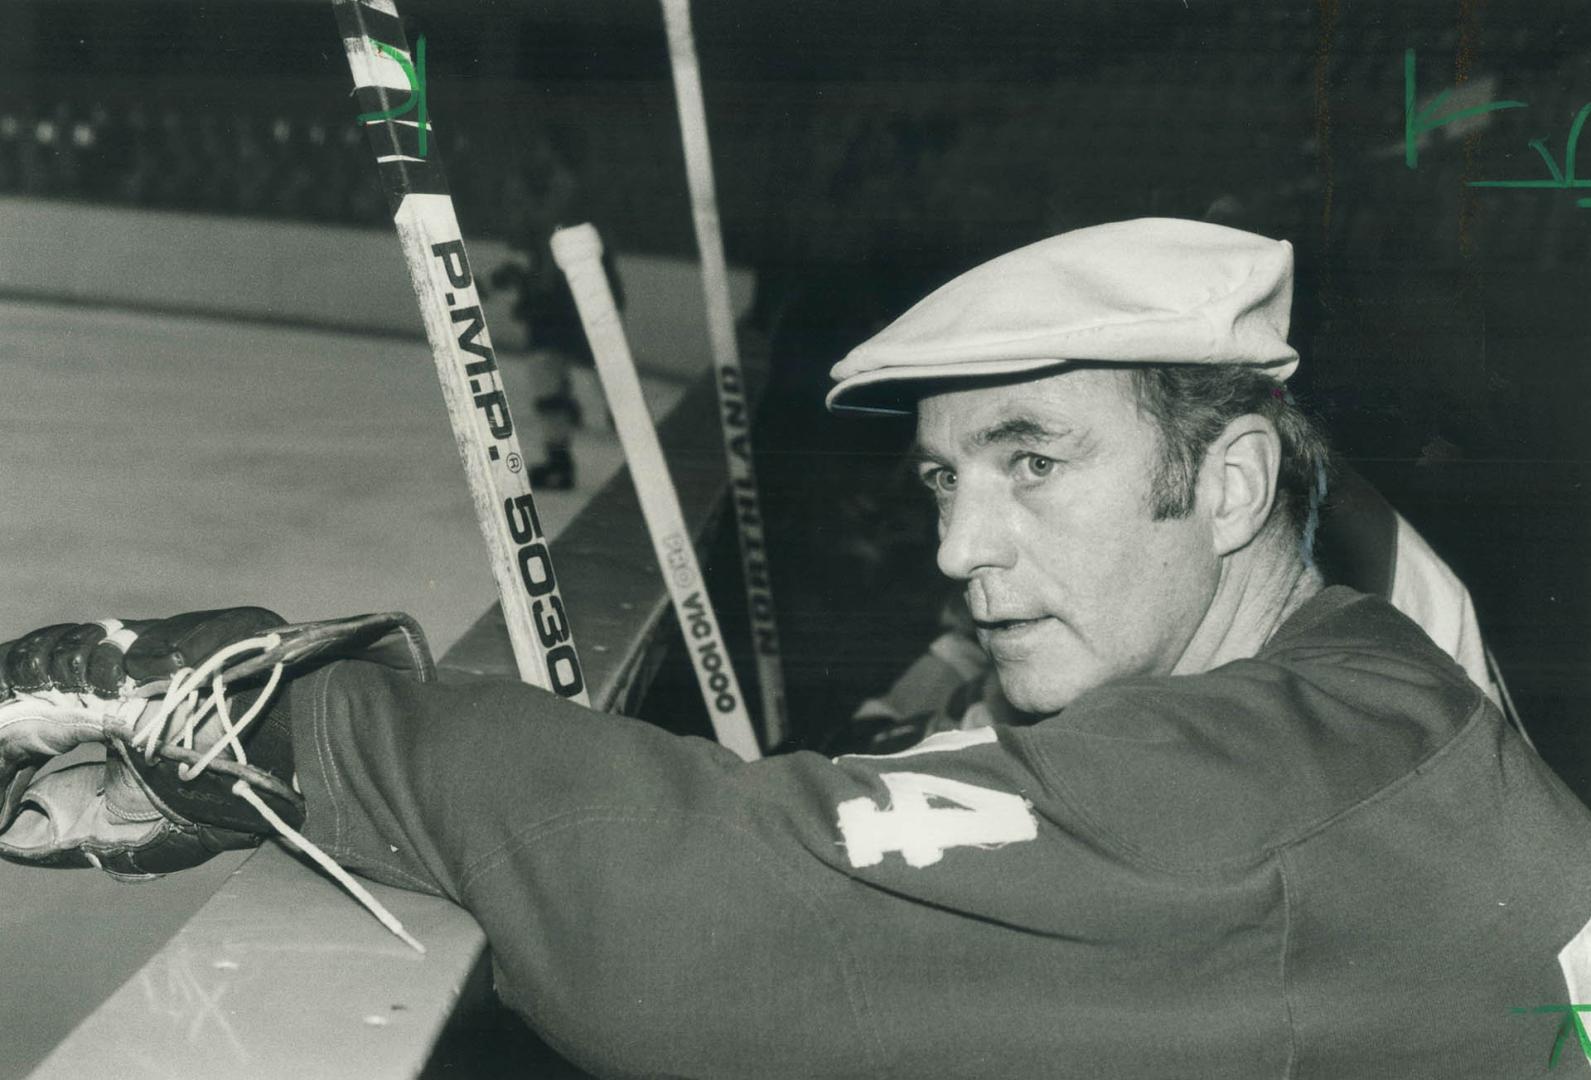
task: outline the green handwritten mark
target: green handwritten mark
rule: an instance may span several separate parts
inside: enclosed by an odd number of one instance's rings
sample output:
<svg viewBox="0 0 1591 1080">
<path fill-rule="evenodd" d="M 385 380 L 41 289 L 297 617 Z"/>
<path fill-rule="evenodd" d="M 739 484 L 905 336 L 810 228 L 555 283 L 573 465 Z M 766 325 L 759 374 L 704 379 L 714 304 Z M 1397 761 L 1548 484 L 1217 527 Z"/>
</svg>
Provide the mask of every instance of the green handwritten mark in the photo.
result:
<svg viewBox="0 0 1591 1080">
<path fill-rule="evenodd" d="M 1557 1063 L 1564 1045 L 1569 1039 L 1571 1032 L 1575 1036 L 1582 1051 L 1587 1057 L 1591 1059 L 1591 1038 L 1581 1017 L 1582 1012 L 1591 1011 L 1591 1004 L 1547 1004 L 1528 1009 L 1514 1006 L 1510 1011 L 1516 1014 L 1545 1013 L 1560 1012 L 1565 1014 L 1557 1030 L 1546 1068 L 1552 1070 Z"/>
<path fill-rule="evenodd" d="M 1522 180 L 1491 180 L 1469 181 L 1469 186 L 1500 188 L 1531 188 L 1566 189 L 1591 187 L 1591 181 L 1575 179 L 1577 147 L 1582 128 L 1591 112 L 1591 103 L 1586 103 L 1577 113 L 1571 125 L 1566 142 L 1564 160 L 1561 167 L 1546 147 L 1544 139 L 1539 137 L 1530 141 L 1528 145 L 1540 155 L 1548 169 L 1551 179 Z M 1581 199 L 1576 203 L 1583 207 L 1591 204 L 1591 200 Z"/>
<path fill-rule="evenodd" d="M 1510 100 L 1491 102 L 1458 110 L 1436 119 L 1431 118 L 1450 94 L 1452 90 L 1443 90 L 1423 109 L 1416 111 L 1416 51 L 1412 47 L 1405 50 L 1404 62 L 1405 80 L 1405 162 L 1408 169 L 1413 170 L 1418 166 L 1418 139 L 1428 131 L 1474 116 L 1505 109 L 1527 107 L 1527 103 Z"/>
<path fill-rule="evenodd" d="M 359 123 L 397 119 L 412 111 L 416 111 L 418 154 L 423 159 L 428 151 L 428 109 L 426 97 L 426 76 L 425 72 L 426 38 L 421 35 L 416 38 L 413 65 L 398 48 L 379 41 L 371 42 L 380 50 L 400 66 L 409 84 L 410 93 L 407 99 L 398 106 L 386 110 L 361 114 L 356 118 Z"/>
<path fill-rule="evenodd" d="M 1511 100 L 1491 102 L 1454 111 L 1438 118 L 1432 119 L 1451 91 L 1443 90 L 1424 109 L 1416 110 L 1416 64 L 1415 49 L 1405 49 L 1405 163 L 1410 170 L 1418 166 L 1418 139 L 1428 131 L 1471 117 L 1504 109 L 1526 107 L 1526 103 Z M 1591 180 L 1579 180 L 1575 174 L 1579 139 L 1587 119 L 1591 117 L 1591 102 L 1587 102 L 1575 115 L 1568 133 L 1562 162 L 1555 158 L 1542 137 L 1533 138 L 1528 144 L 1542 160 L 1549 175 L 1545 178 L 1505 180 L 1466 180 L 1466 186 L 1486 188 L 1569 190 L 1591 188 Z M 1576 200 L 1576 207 L 1591 208 L 1591 198 L 1583 197 Z"/>
</svg>

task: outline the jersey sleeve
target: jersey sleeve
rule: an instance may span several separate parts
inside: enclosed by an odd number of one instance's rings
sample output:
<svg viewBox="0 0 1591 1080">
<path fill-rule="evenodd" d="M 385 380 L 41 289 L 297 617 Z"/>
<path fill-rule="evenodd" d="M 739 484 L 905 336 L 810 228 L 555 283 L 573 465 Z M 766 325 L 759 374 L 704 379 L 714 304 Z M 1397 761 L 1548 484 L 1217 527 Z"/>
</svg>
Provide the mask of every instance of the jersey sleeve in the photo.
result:
<svg viewBox="0 0 1591 1080">
<path fill-rule="evenodd" d="M 1428 661 L 1411 625 L 1386 608 L 1386 626 L 1337 634 L 1329 627 L 1205 675 L 1121 681 L 1079 698 L 1064 713 L 1029 727 L 948 732 L 895 755 L 828 758 L 806 751 L 748 763 L 715 744 L 576 706 L 514 681 L 418 684 L 369 664 L 343 663 L 293 685 L 294 756 L 309 809 L 305 832 L 333 855 L 372 877 L 449 896 L 480 920 L 492 947 L 500 994 L 578 1063 L 602 1075 L 752 1076 L 1105 1075 L 1124 1051 L 1109 1027 L 1143 1009 L 1192 1075 L 1223 1075 L 1220 1062 L 1252 1061 L 1257 1076 L 1284 1072 L 1287 1023 L 1276 953 L 1288 925 L 1271 851 L 1418 770 L 1482 697 L 1455 667 Z M 1191 1007 L 1218 985 L 1230 1007 Z"/>
<path fill-rule="evenodd" d="M 897 1063 L 922 1054 L 918 1069 L 933 1072 L 937 1034 L 924 1005 L 962 996 L 940 967 L 953 952 L 967 977 L 983 965 L 1017 972 L 1029 933 L 1066 936 L 1075 906 L 1055 901 L 1068 890 L 1086 894 L 1066 822 L 1046 820 L 1042 787 L 1023 750 L 994 729 L 947 733 L 901 755 L 829 759 L 805 751 L 747 764 L 713 742 L 670 735 L 646 723 L 598 714 L 516 682 L 417 685 L 367 664 L 338 665 L 294 687 L 295 756 L 309 811 L 305 834 L 356 871 L 394 884 L 441 893 L 468 908 L 488 932 L 503 996 L 580 1062 L 606 1075 L 894 1075 Z M 1006 1006 L 992 999 L 958 1006 L 988 1011 L 994 1029 L 1013 1021 Z"/>
</svg>

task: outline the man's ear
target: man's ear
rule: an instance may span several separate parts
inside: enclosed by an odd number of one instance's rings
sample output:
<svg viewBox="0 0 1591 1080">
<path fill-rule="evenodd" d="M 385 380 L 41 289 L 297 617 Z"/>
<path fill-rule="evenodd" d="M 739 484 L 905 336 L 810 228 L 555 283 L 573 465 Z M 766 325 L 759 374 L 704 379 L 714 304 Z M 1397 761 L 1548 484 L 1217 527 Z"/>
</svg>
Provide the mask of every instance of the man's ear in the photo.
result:
<svg viewBox="0 0 1591 1080">
<path fill-rule="evenodd" d="M 1209 447 L 1200 472 L 1198 500 L 1208 511 L 1215 554 L 1222 557 L 1247 545 L 1263 528 L 1274 504 L 1281 453 L 1280 439 L 1273 425 L 1261 415 L 1249 414 L 1233 419 Z"/>
</svg>

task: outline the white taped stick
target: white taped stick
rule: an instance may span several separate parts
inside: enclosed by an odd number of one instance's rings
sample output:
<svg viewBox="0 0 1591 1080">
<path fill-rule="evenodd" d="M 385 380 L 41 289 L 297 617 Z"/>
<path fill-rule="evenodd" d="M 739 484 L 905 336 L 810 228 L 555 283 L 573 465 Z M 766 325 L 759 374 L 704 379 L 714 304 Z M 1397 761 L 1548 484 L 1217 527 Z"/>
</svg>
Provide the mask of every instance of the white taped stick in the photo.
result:
<svg viewBox="0 0 1591 1080">
<path fill-rule="evenodd" d="M 787 729 L 784 679 L 750 434 L 749 421 L 719 220 L 700 73 L 691 28 L 689 0 L 662 0 L 701 268 L 711 345 L 716 368 L 722 430 L 731 481 L 731 498 L 737 525 L 754 651 L 757 663 L 766 745 L 773 746 L 784 740 Z"/>
<path fill-rule="evenodd" d="M 742 694 L 721 635 L 671 477 L 648 410 L 620 318 L 602 264 L 602 242 L 593 226 L 586 224 L 556 231 L 551 239 L 552 254 L 568 280 L 589 343 L 657 557 L 673 603 L 706 707 L 719 742 L 747 761 L 758 759 L 760 752 Z"/>
<path fill-rule="evenodd" d="M 493 352 L 472 270 L 467 257 L 440 159 L 428 137 L 423 36 L 412 53 L 391 0 L 332 0 L 362 111 L 360 116 L 375 155 L 417 299 L 499 595 L 520 678 L 586 705 L 590 700 Z"/>
</svg>

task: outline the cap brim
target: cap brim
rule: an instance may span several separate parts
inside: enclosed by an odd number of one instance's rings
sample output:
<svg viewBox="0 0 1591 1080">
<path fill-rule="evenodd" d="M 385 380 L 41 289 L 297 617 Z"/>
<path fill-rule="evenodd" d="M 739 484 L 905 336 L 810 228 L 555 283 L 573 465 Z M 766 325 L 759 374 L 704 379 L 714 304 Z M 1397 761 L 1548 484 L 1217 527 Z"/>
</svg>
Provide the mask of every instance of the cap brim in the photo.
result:
<svg viewBox="0 0 1591 1080">
<path fill-rule="evenodd" d="M 973 380 L 999 381 L 1001 377 L 1064 367 L 1079 361 L 1050 358 L 1029 358 L 998 361 L 977 361 L 964 363 L 890 366 L 860 373 L 844 380 L 831 389 L 825 400 L 826 407 L 836 414 L 872 415 L 909 415 L 915 413 L 919 399 L 946 383 L 963 383 Z"/>
<path fill-rule="evenodd" d="M 1013 376 L 1072 367 L 1112 367 L 1169 366 L 1163 361 L 1134 361 L 1083 359 L 1027 358 L 995 361 L 985 360 L 947 364 L 903 365 L 877 368 L 848 377 L 831 389 L 825 399 L 826 406 L 832 413 L 861 416 L 913 415 L 923 397 L 946 388 L 947 384 L 1000 383 Z M 1232 364 L 1257 369 L 1283 384 L 1296 370 L 1298 362 L 1296 356 L 1266 364 Z M 1188 361 L 1196 366 L 1209 366 L 1203 363 Z"/>
</svg>

